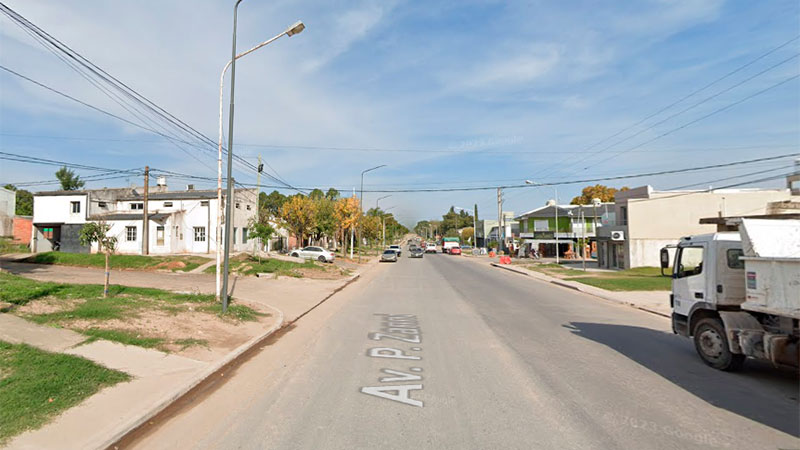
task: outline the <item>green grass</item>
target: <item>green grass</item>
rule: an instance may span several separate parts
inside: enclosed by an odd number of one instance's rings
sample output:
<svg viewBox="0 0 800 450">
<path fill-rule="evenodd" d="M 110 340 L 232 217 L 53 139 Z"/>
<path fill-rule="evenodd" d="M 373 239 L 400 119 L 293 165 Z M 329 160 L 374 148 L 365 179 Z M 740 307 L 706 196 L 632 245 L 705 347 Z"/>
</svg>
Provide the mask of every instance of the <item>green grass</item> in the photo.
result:
<svg viewBox="0 0 800 450">
<path fill-rule="evenodd" d="M 0 237 L 0 254 L 19 253 L 29 253 L 30 250 L 27 244 L 22 244 L 16 243 L 10 238 L 4 237 Z"/>
<path fill-rule="evenodd" d="M 165 338 L 153 337 L 145 337 L 129 331 L 124 330 L 106 329 L 91 328 L 81 332 L 90 337 L 89 341 L 94 341 L 100 339 L 117 342 L 126 345 L 133 345 L 148 348 L 157 348 L 162 349 L 165 342 Z"/>
<path fill-rule="evenodd" d="M 103 285 L 71 284 L 38 281 L 6 273 L 0 273 L 0 300 L 19 305 L 23 305 L 32 300 L 45 297 L 66 298 L 77 298 L 90 300 L 97 299 L 102 299 Z M 182 294 L 151 288 L 146 288 L 111 285 L 109 289 L 110 298 L 102 301 L 106 304 L 120 306 L 121 302 L 127 306 L 148 304 L 153 300 L 171 303 L 184 303 L 188 302 L 201 303 L 213 301 L 214 295 L 196 294 Z"/>
<path fill-rule="evenodd" d="M 157 269 L 158 264 L 176 262 L 182 262 L 186 266 L 172 270 L 187 272 L 211 260 L 203 257 L 185 255 L 173 256 L 158 256 L 124 255 L 115 254 L 110 256 L 110 266 L 115 269 L 131 269 L 148 270 Z M 105 267 L 105 255 L 100 253 L 86 254 L 59 252 L 36 253 L 22 261 L 31 263 L 65 265 L 87 267 Z"/>
<path fill-rule="evenodd" d="M 4 445 L 10 438 L 27 430 L 39 428 L 61 412 L 78 404 L 101 389 L 131 379 L 126 373 L 105 368 L 86 359 L 70 355 L 50 353 L 22 344 L 11 344 L 0 340 L 0 446 Z"/>
<path fill-rule="evenodd" d="M 257 258 L 247 257 L 235 259 L 230 262 L 231 271 L 246 275 L 254 275 L 258 273 L 273 273 L 279 275 L 297 277 L 303 277 L 296 269 L 311 269 L 326 270 L 326 268 L 316 264 L 314 261 L 308 260 L 301 263 L 276 259 L 266 258 L 262 258 L 260 263 Z M 204 271 L 207 273 L 215 273 L 215 266 L 210 266 Z"/>
<path fill-rule="evenodd" d="M 660 268 L 654 267 L 640 267 L 614 272 L 594 272 L 595 276 L 590 276 L 568 277 L 567 280 L 576 281 L 593 286 L 613 291 L 638 291 L 671 290 L 671 278 L 668 276 L 661 276 Z M 665 274 L 669 275 L 668 269 Z"/>
<path fill-rule="evenodd" d="M 221 305 L 216 303 L 213 295 L 203 294 L 181 294 L 157 289 L 132 287 L 114 285 L 110 286 L 110 297 L 102 298 L 103 287 L 99 285 L 84 285 L 42 282 L 0 272 L 0 300 L 19 305 L 23 305 L 31 301 L 47 298 L 62 299 L 79 299 L 83 301 L 74 305 L 71 309 L 55 312 L 23 315 L 24 318 L 38 324 L 62 327 L 70 327 L 70 323 L 75 320 L 87 320 L 95 324 L 110 320 L 124 320 L 137 317 L 139 312 L 145 309 L 155 309 L 174 315 L 187 310 L 189 306 L 194 306 L 199 311 L 217 315 L 224 319 L 240 321 L 256 321 L 260 317 L 266 315 L 244 305 L 231 304 L 225 314 L 221 314 Z M 101 329 L 92 327 L 88 329 L 74 329 L 94 339 L 105 339 L 129 345 L 136 345 L 149 348 L 156 347 L 165 350 L 166 339 L 149 336 L 141 336 L 130 331 Z"/>
</svg>

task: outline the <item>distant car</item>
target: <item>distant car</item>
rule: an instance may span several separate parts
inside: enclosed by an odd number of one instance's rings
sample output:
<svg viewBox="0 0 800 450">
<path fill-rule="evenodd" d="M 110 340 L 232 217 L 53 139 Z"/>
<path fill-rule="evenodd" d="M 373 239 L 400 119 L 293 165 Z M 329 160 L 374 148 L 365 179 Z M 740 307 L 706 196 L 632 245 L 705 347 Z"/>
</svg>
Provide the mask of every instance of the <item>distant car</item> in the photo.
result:
<svg viewBox="0 0 800 450">
<path fill-rule="evenodd" d="M 382 262 L 397 262 L 398 260 L 398 252 L 392 249 L 386 249 L 382 254 L 380 260 Z"/>
<path fill-rule="evenodd" d="M 290 254 L 290 256 L 303 258 L 317 260 L 321 262 L 333 262 L 335 258 L 335 255 L 329 251 L 321 247 L 313 246 L 309 246 L 301 249 L 293 250 Z"/>
<path fill-rule="evenodd" d="M 425 252 L 422 248 L 418 247 L 415 246 L 409 250 L 409 257 L 412 258 L 422 258 Z"/>
<path fill-rule="evenodd" d="M 397 256 L 401 256 L 402 254 L 402 250 L 400 246 L 398 245 L 390 245 L 388 249 L 393 250 L 397 252 Z"/>
<path fill-rule="evenodd" d="M 461 249 L 460 247 L 451 247 L 449 250 L 449 254 L 454 255 L 460 255 L 462 254 Z"/>
<path fill-rule="evenodd" d="M 436 245 L 437 244 L 432 243 L 428 243 L 425 248 L 425 252 L 428 253 L 436 253 L 437 250 Z"/>
</svg>

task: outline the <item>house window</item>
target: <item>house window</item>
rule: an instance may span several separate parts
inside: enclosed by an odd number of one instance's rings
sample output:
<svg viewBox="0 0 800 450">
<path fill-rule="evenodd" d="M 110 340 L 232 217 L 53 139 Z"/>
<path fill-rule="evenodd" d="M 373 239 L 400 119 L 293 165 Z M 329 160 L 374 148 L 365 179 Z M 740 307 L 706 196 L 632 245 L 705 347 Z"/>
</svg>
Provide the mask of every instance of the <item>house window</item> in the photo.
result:
<svg viewBox="0 0 800 450">
<path fill-rule="evenodd" d="M 70 201 L 71 211 L 74 214 L 80 213 L 80 202 L 78 201 L 72 201 L 71 203 Z"/>
<path fill-rule="evenodd" d="M 209 206 L 209 201 L 205 200 L 206 201 L 201 201 L 200 205 L 205 207 Z"/>
<path fill-rule="evenodd" d="M 143 203 L 131 203 L 130 205 L 130 209 L 133 210 L 143 210 Z"/>
<path fill-rule="evenodd" d="M 206 228 L 204 227 L 194 227 L 194 241 L 197 242 L 205 242 L 206 240 Z"/>
<path fill-rule="evenodd" d="M 620 225 L 627 225 L 628 215 L 627 207 L 623 205 L 620 209 L 621 213 L 621 221 Z"/>
<path fill-rule="evenodd" d="M 53 228 L 43 228 L 42 231 L 42 235 L 44 239 L 53 239 Z"/>
<path fill-rule="evenodd" d="M 98 202 L 98 207 L 105 208 L 107 207 L 107 204 L 108 203 L 100 201 L 102 202 Z"/>
<path fill-rule="evenodd" d="M 137 227 L 135 226 L 126 226 L 126 241 L 136 241 L 137 239 Z"/>
<path fill-rule="evenodd" d="M 534 220 L 534 231 L 548 231 L 549 229 L 549 224 L 548 220 Z"/>
<path fill-rule="evenodd" d="M 248 228 L 244 227 L 243 229 L 242 227 L 242 243 L 245 244 L 247 243 L 248 239 Z"/>
<path fill-rule="evenodd" d="M 163 206 L 166 207 L 171 207 L 173 206 L 173 202 L 165 202 L 167 201 L 163 202 Z"/>
<path fill-rule="evenodd" d="M 235 237 L 236 239 L 238 229 L 235 227 L 234 226 L 233 231 L 232 241 L 235 245 Z"/>
</svg>

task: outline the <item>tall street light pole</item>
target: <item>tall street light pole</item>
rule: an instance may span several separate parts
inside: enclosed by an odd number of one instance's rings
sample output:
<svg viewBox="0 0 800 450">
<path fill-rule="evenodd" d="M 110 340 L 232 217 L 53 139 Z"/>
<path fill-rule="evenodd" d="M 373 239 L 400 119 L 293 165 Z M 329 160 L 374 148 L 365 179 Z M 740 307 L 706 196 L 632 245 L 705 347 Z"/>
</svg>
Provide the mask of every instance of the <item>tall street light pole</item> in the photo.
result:
<svg viewBox="0 0 800 450">
<path fill-rule="evenodd" d="M 383 214 L 381 214 L 383 227 L 382 230 L 382 247 L 385 248 L 385 221 L 383 217 Z M 385 196 L 379 197 L 376 201 L 376 205 L 375 210 L 376 208 L 376 214 L 378 211 L 378 205 L 380 200 L 385 199 L 391 197 L 391 195 L 387 195 Z"/>
<path fill-rule="evenodd" d="M 271 43 L 284 35 L 290 36 L 302 32 L 304 25 L 300 20 L 292 25 L 285 31 L 255 46 L 248 50 L 237 55 L 226 63 L 220 75 L 219 100 L 219 119 L 218 142 L 218 167 L 217 200 L 218 209 L 217 213 L 216 230 L 216 299 L 219 301 L 221 297 L 221 277 L 222 273 L 220 269 L 222 260 L 222 220 L 223 214 L 222 191 L 222 159 L 223 153 L 222 149 L 223 141 L 223 100 L 224 78 L 227 71 L 231 66 L 234 61 L 259 49 Z"/>
<path fill-rule="evenodd" d="M 226 224 L 224 232 L 224 268 L 221 291 L 222 303 L 222 311 L 226 313 L 228 305 L 228 287 L 232 218 L 233 194 L 234 188 L 232 180 L 232 175 L 234 124 L 235 67 L 237 58 L 236 47 L 237 23 L 238 7 L 242 0 L 236 0 L 234 7 L 233 20 L 232 48 L 231 58 L 229 62 L 231 71 L 231 80 L 230 99 L 229 120 L 227 165 L 226 214 Z M 305 27 L 303 23 L 298 21 L 291 27 L 271 40 L 244 53 L 241 56 L 253 51 L 284 35 L 290 36 L 302 32 Z"/>
<path fill-rule="evenodd" d="M 363 216 L 363 184 L 364 174 L 371 171 L 387 166 L 384 164 L 367 169 L 361 172 L 360 200 L 359 203 L 360 209 L 360 213 L 358 225 L 358 234 L 359 248 L 358 261 L 361 262 L 361 243 L 362 239 L 361 220 L 361 216 Z"/>
</svg>

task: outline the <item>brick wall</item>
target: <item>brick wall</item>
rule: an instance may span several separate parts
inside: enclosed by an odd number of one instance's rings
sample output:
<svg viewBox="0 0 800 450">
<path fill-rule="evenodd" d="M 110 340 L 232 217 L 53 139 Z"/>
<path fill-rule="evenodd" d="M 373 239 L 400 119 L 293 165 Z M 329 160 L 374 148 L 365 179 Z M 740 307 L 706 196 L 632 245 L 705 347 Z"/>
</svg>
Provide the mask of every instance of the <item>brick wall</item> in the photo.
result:
<svg viewBox="0 0 800 450">
<path fill-rule="evenodd" d="M 32 217 L 15 216 L 13 219 L 13 238 L 15 242 L 26 244 L 30 243 L 32 235 Z"/>
</svg>

